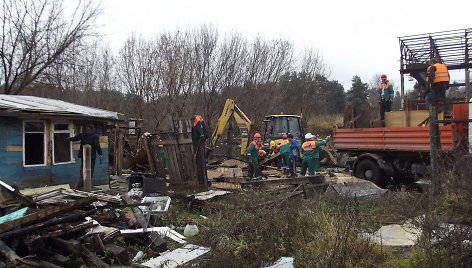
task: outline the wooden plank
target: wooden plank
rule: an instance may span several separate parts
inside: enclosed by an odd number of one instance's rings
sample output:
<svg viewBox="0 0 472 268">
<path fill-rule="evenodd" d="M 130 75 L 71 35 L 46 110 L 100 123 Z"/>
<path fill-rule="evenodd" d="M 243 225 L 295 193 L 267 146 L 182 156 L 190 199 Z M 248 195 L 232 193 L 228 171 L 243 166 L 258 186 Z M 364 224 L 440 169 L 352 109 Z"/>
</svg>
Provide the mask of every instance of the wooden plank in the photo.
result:
<svg viewBox="0 0 472 268">
<path fill-rule="evenodd" d="M 241 188 L 255 187 L 259 187 L 272 185 L 291 184 L 319 184 L 324 182 L 324 176 L 322 175 L 317 175 L 313 176 L 306 176 L 291 178 L 280 179 L 268 180 L 250 181 L 241 183 Z"/>
<path fill-rule="evenodd" d="M 23 150 L 23 146 L 19 146 L 11 145 L 12 146 L 6 146 L 5 149 L 7 152 L 22 152 Z"/>
<path fill-rule="evenodd" d="M 33 224 L 37 222 L 43 221 L 51 218 L 74 210 L 80 208 L 87 206 L 96 201 L 98 199 L 95 197 L 87 197 L 70 204 L 63 205 L 59 207 L 49 208 L 43 209 L 35 213 L 30 214 L 23 217 L 19 219 L 7 222 L 0 224 L 0 234 L 13 229 L 18 226 L 25 226 Z"/>
</svg>

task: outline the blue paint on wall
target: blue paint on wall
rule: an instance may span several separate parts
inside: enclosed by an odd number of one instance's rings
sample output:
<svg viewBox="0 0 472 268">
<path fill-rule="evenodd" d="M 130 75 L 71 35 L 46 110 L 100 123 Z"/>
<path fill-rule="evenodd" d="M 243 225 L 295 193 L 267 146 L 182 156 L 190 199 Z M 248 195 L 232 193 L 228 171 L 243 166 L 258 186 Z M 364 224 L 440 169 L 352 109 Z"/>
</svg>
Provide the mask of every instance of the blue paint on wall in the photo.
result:
<svg viewBox="0 0 472 268">
<path fill-rule="evenodd" d="M 20 188 L 29 187 L 39 187 L 47 185 L 63 184 L 68 183 L 72 184 L 76 183 L 79 176 L 81 161 L 77 156 L 78 151 L 73 151 L 76 163 L 71 163 L 40 166 L 23 166 L 23 151 L 7 151 L 7 146 L 14 146 L 17 148 L 23 148 L 23 123 L 20 119 L 0 117 L 0 175 L 1 179 L 17 184 Z M 92 182 L 94 185 L 108 183 L 108 148 L 103 148 L 102 164 L 101 165 L 97 156 L 94 174 Z"/>
</svg>

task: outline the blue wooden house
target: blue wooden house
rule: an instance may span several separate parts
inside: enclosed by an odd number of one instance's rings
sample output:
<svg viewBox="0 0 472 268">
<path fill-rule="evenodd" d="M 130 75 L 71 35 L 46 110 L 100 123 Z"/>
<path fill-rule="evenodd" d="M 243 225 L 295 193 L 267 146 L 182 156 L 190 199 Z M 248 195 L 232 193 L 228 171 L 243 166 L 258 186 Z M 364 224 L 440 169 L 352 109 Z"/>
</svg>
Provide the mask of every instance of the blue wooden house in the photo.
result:
<svg viewBox="0 0 472 268">
<path fill-rule="evenodd" d="M 107 124 L 121 121 L 117 113 L 74 104 L 62 101 L 31 96 L 9 95 L 0 94 L 0 179 L 16 184 L 21 188 L 42 186 L 77 182 L 80 172 L 81 161 L 77 156 L 80 145 L 80 142 L 70 142 L 68 138 L 76 135 L 82 131 L 87 124 L 94 124 L 97 132 L 100 136 L 100 143 L 103 153 L 101 164 L 97 156 L 94 174 L 92 181 L 94 185 L 108 183 L 108 138 L 105 133 Z"/>
</svg>

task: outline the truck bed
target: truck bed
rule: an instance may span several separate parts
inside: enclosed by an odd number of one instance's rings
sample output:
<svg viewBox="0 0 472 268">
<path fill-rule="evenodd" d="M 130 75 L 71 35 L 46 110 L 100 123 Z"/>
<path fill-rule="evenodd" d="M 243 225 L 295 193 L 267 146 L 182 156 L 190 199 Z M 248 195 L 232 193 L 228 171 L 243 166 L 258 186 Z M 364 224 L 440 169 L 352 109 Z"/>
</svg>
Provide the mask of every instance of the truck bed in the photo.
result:
<svg viewBox="0 0 472 268">
<path fill-rule="evenodd" d="M 403 127 L 381 128 L 335 128 L 333 137 L 335 148 L 340 151 L 360 150 L 365 151 L 392 151 L 415 152 L 429 152 L 430 148 L 429 127 Z M 441 144 L 442 151 L 452 151 L 454 148 L 454 140 L 453 133 L 455 133 L 455 124 L 451 124 L 444 126 L 440 126 Z"/>
</svg>

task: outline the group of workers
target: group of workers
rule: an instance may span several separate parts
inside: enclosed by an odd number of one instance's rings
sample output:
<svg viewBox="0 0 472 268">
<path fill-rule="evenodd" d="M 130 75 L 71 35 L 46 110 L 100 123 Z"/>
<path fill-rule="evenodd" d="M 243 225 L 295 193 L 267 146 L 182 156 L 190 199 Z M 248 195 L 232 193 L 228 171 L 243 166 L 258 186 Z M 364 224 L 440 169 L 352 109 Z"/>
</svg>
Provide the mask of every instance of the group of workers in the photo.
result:
<svg viewBox="0 0 472 268">
<path fill-rule="evenodd" d="M 280 152 L 280 157 L 275 160 L 277 164 L 277 168 L 280 169 L 283 161 L 283 172 L 290 178 L 297 177 L 296 165 L 300 154 L 297 140 L 294 139 L 292 134 L 284 134 L 282 137 L 282 142 L 276 145 L 275 141 L 271 141 L 270 146 L 269 157 Z M 324 140 L 318 141 L 314 135 L 308 132 L 305 136 L 305 141 L 301 147 L 301 155 L 303 155 L 300 176 L 320 174 L 320 164 L 319 153 L 321 150 L 321 146 L 329 142 L 330 136 L 327 136 Z M 264 150 L 263 151 L 262 136 L 258 133 L 256 133 L 246 152 L 246 154 L 249 160 L 248 175 L 248 179 L 250 180 L 254 178 L 260 179 L 262 175 L 258 167 L 258 161 L 263 159 L 267 156 Z M 306 174 L 307 168 L 308 170 L 308 174 Z"/>
</svg>

